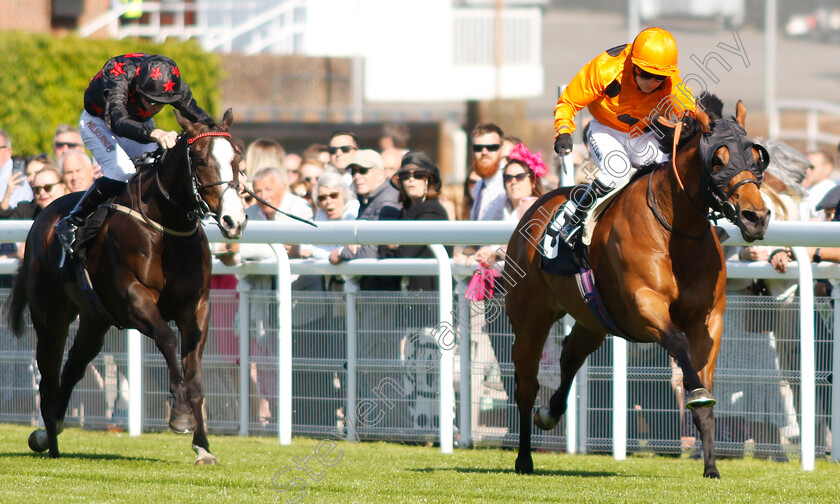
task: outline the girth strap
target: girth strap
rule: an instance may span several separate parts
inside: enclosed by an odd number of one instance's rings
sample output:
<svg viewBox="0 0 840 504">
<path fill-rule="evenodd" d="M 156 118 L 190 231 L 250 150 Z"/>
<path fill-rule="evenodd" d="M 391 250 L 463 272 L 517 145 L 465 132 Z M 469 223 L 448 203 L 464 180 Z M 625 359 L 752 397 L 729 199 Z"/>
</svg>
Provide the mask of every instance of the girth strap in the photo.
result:
<svg viewBox="0 0 840 504">
<path fill-rule="evenodd" d="M 179 231 L 168 228 L 148 218 L 142 214 L 128 207 L 111 202 L 100 205 L 128 215 L 138 220 L 147 224 L 154 229 L 159 232 L 180 237 L 187 237 L 191 236 L 197 232 L 201 224 L 197 220 L 195 229 L 188 231 Z"/>
</svg>

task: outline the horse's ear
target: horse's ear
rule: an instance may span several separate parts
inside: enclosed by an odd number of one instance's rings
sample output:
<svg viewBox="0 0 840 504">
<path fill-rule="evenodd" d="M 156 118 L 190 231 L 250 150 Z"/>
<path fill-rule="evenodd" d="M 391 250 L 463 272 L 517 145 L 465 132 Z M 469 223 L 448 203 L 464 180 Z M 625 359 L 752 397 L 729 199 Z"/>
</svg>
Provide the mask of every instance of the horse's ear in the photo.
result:
<svg viewBox="0 0 840 504">
<path fill-rule="evenodd" d="M 182 116 L 177 109 L 174 112 L 174 114 L 176 119 L 179 124 L 184 131 L 192 131 L 193 126 L 191 122 Z"/>
<path fill-rule="evenodd" d="M 738 100 L 736 107 L 736 115 L 735 119 L 738 124 L 745 128 L 746 108 L 741 100 Z"/>
<path fill-rule="evenodd" d="M 233 122 L 233 117 L 232 108 L 230 108 L 226 110 L 224 114 L 222 123 L 225 125 L 225 129 L 228 130 Z"/>
<path fill-rule="evenodd" d="M 702 129 L 703 133 L 709 133 L 711 130 L 710 123 L 711 125 L 711 120 L 707 114 L 699 107 L 695 112 L 695 117 L 700 124 Z"/>
</svg>

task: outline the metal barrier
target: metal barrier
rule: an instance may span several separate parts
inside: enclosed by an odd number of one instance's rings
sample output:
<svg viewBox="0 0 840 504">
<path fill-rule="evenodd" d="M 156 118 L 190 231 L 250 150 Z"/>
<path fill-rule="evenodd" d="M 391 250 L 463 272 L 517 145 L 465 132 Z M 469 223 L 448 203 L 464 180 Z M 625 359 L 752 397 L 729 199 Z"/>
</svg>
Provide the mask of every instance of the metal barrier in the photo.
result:
<svg viewBox="0 0 840 504">
<path fill-rule="evenodd" d="M 471 269 L 451 264 L 442 246 L 433 246 L 437 260 L 358 260 L 334 266 L 322 261 L 287 260 L 283 246 L 276 246 L 278 261 L 229 267 L 214 264 L 214 273 L 278 274 L 280 290 L 276 293 L 254 292 L 214 292 L 214 318 L 204 363 L 208 394 L 206 405 L 210 426 L 220 432 L 277 432 L 280 442 L 289 443 L 293 429 L 300 434 L 422 440 L 438 439 L 444 452 L 452 451 L 457 420 L 459 445 L 513 443 L 517 438 L 504 427 L 518 421 L 508 393 L 514 373 L 508 357 L 496 359 L 491 351 L 513 340 L 503 313 L 488 322 L 486 306 L 471 306 L 463 297 Z M 679 439 L 655 439 L 649 435 L 680 412 L 662 404 L 639 404 L 634 386 L 666 385 L 675 379 L 669 366 L 648 365 L 637 349 L 626 350 L 624 340 L 613 339 L 598 352 L 612 352 L 605 362 L 597 352 L 579 375 L 576 396 L 559 430 L 535 436 L 534 445 L 586 452 L 610 449 L 621 459 L 625 450 L 674 450 L 689 442 L 691 428 L 680 420 Z M 78 388 L 79 405 L 68 414 L 84 427 L 86 418 L 124 425 L 135 435 L 145 428 L 165 428 L 168 390 L 162 362 L 151 341 L 128 337 L 142 351 L 121 352 L 118 345 L 98 357 L 91 375 L 96 383 Z M 406 223 L 360 222 L 326 223 L 313 231 L 294 224 L 251 223 L 242 241 L 260 243 L 282 235 L 286 243 L 460 243 L 489 244 L 507 241 L 512 224 L 500 223 Z M 824 451 L 828 442 L 815 445 L 815 423 L 829 424 L 824 406 L 817 417 L 815 403 L 840 405 L 838 385 L 829 385 L 826 355 L 836 356 L 839 347 L 822 337 L 818 353 L 814 344 L 814 300 L 808 287 L 799 302 L 782 307 L 789 312 L 799 306 L 800 364 L 778 374 L 791 390 L 799 384 L 801 408 L 798 424 L 803 469 L 812 469 L 816 447 Z M 351 280 L 343 293 L 291 294 L 291 274 L 343 274 L 438 275 L 442 296 L 358 292 Z M 775 223 L 764 243 L 824 246 L 840 246 L 840 224 Z M 797 278 L 810 287 L 812 273 L 821 278 L 840 278 L 840 267 L 823 263 L 800 269 L 794 262 L 786 274 L 778 274 L 767 264 L 728 264 L 730 278 Z M 371 337 L 402 332 L 400 353 L 354 359 Z M 31 353 L 3 345 L 0 355 L 16 377 L 34 376 Z M 556 355 L 564 329 L 560 324 L 553 330 L 541 374 L 550 389 L 557 377 Z M 0 241 L 22 241 L 30 222 L 0 223 Z M 399 313 L 422 314 L 390 318 L 390 325 L 371 325 L 372 314 L 389 302 L 400 308 Z M 324 355 L 325 335 L 344 334 L 343 353 L 335 358 Z M 32 421 L 36 398 L 32 395 L 29 414 L 19 412 L 12 417 L 0 406 L 0 418 L 6 421 Z M 834 315 L 825 318 L 820 334 L 830 331 L 836 342 L 840 328 Z M 88 395 L 99 390 L 109 397 L 101 415 Z M 721 383 L 742 381 L 738 372 L 719 368 Z M 383 420 L 382 428 L 360 421 L 372 413 Z M 14 272 L 14 261 L 0 261 L 0 275 Z M 308 336 L 321 343 L 305 348 L 294 347 Z M 612 432 L 605 431 L 600 415 L 612 416 Z M 34 380 L 9 389 L 30 392 Z M 453 304 L 451 274 L 456 280 L 457 308 Z M 794 248 L 801 264 L 809 264 L 802 249 Z M 612 386 L 608 402 L 598 384 Z M 817 305 L 821 314 L 831 309 L 825 299 Z M 221 240 L 217 229 L 206 228 L 212 240 Z M 331 315 L 310 316 L 312 310 L 332 310 Z M 836 440 L 838 425 L 834 414 L 830 431 Z M 274 414 L 260 420 L 260 407 Z M 798 333 L 788 325 L 788 341 Z M 458 409 L 455 413 L 455 383 L 458 387 Z M 124 388 L 137 396 L 126 401 Z M 249 390 L 264 383 L 270 390 Z M 295 386 L 312 383 L 315 391 Z M 815 353 L 821 355 L 821 364 L 815 367 Z M 765 382 L 778 379 L 758 374 Z M 628 415 L 614 415 L 612 411 L 629 411 Z M 120 419 L 127 408 L 129 421 Z M 721 404 L 718 411 L 733 413 Z M 778 424 L 784 414 L 770 419 Z M 734 448 L 723 441 L 722 450 Z M 795 428 L 787 424 L 789 438 Z"/>
</svg>

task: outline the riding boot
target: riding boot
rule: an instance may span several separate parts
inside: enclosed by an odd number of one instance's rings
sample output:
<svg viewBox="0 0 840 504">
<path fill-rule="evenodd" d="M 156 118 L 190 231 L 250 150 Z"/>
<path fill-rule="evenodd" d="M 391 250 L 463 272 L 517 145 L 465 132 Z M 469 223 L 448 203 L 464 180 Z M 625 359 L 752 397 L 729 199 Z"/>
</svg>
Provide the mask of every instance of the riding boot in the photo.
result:
<svg viewBox="0 0 840 504">
<path fill-rule="evenodd" d="M 574 250 L 575 245 L 587 212 L 594 207 L 598 199 L 608 194 L 613 189 L 596 179 L 587 187 L 585 191 L 576 198 L 571 198 L 564 204 L 559 217 L 552 226 L 559 237 L 570 249 Z M 562 218 L 562 226 L 560 224 Z"/>
<path fill-rule="evenodd" d="M 62 246 L 69 255 L 74 255 L 77 229 L 84 225 L 88 217 L 95 211 L 98 206 L 109 198 L 118 194 L 125 188 L 126 183 L 116 180 L 103 177 L 96 179 L 69 214 L 60 220 L 54 227 L 58 238 Z"/>
</svg>

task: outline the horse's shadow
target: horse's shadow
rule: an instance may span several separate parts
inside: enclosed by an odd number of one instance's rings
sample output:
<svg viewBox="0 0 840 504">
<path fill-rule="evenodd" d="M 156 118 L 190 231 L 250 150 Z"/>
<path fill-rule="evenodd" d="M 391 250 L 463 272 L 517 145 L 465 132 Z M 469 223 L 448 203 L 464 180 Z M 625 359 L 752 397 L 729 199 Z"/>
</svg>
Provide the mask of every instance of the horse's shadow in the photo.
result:
<svg viewBox="0 0 840 504">
<path fill-rule="evenodd" d="M 555 469 L 557 470 L 536 470 L 529 476 L 562 476 L 592 478 L 617 477 L 632 477 L 631 475 L 608 471 L 593 471 L 571 470 Z M 515 474 L 515 469 L 505 469 L 501 468 L 495 469 L 490 469 L 466 467 L 434 468 L 428 467 L 426 468 L 409 469 L 409 471 L 424 473 L 432 473 L 449 471 L 466 474 Z"/>
<path fill-rule="evenodd" d="M 120 461 L 143 462 L 168 463 L 172 463 L 172 461 L 156 458 L 144 457 L 126 456 L 115 454 L 68 453 L 62 451 L 60 459 L 88 460 L 95 461 Z M 39 453 L 23 452 L 0 452 L 0 459 L 6 458 L 10 459 L 17 458 L 24 458 L 28 459 L 33 458 L 49 458 L 48 452 Z"/>
</svg>

